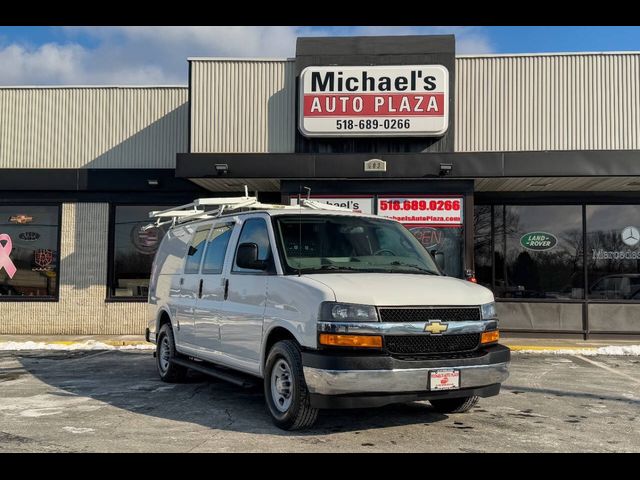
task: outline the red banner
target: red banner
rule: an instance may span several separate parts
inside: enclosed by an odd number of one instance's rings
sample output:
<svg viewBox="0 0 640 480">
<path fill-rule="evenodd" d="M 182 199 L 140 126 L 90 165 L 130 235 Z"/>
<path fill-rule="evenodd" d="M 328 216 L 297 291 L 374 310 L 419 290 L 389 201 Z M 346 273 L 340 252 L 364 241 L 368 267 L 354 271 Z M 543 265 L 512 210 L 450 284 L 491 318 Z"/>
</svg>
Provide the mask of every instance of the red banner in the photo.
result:
<svg viewBox="0 0 640 480">
<path fill-rule="evenodd" d="M 404 117 L 417 116 L 444 116 L 444 93 L 393 93 L 383 94 L 378 93 L 374 94 L 310 94 L 304 95 L 304 117 L 332 117 L 343 116 L 356 117 L 360 116 L 365 117 L 400 116 Z"/>
</svg>

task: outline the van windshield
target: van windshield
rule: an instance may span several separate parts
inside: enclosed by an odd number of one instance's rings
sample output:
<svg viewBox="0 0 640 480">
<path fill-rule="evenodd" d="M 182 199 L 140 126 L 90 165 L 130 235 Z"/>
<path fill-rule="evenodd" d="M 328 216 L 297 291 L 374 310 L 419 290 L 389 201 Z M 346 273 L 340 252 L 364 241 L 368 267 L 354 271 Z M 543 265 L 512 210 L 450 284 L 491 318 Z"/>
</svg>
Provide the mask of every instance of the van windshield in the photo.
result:
<svg viewBox="0 0 640 480">
<path fill-rule="evenodd" d="M 279 251 L 283 260 L 283 268 L 286 274 L 305 273 L 347 273 L 378 272 L 441 275 L 431 256 L 411 233 L 400 224 L 383 219 L 361 218 L 352 216 L 304 215 L 298 216 L 277 216 L 274 221 Z"/>
</svg>

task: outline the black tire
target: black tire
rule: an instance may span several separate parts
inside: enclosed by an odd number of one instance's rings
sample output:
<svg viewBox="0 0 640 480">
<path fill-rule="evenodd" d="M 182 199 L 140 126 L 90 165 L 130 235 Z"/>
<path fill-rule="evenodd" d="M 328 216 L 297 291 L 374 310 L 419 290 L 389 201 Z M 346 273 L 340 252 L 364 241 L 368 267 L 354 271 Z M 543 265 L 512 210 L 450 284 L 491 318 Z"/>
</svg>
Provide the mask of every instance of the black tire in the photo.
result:
<svg viewBox="0 0 640 480">
<path fill-rule="evenodd" d="M 171 361 L 179 355 L 176 350 L 174 337 L 172 328 L 170 324 L 166 323 L 161 327 L 157 338 L 156 351 L 156 364 L 159 375 L 162 381 L 170 383 L 176 383 L 184 381 L 187 375 L 188 369 Z M 168 357 L 164 356 L 168 351 Z"/>
<path fill-rule="evenodd" d="M 467 411 L 476 405 L 479 400 L 479 396 L 470 396 L 466 397 L 446 399 L 430 400 L 431 404 L 436 411 L 442 413 L 462 413 Z"/>
<path fill-rule="evenodd" d="M 297 344 L 291 340 L 284 340 L 276 343 L 269 352 L 265 366 L 264 377 L 264 390 L 266 403 L 270 414 L 275 425 L 284 430 L 298 430 L 310 427 L 315 423 L 318 415 L 318 409 L 311 407 L 309 394 L 304 377 L 300 350 Z M 272 381 L 280 382 L 286 393 L 272 393 Z M 281 375 L 276 374 L 276 381 L 272 377 L 274 368 L 280 369 Z M 274 395 L 285 402 L 278 407 Z M 288 370 L 281 368 L 283 361 L 288 366 Z"/>
</svg>

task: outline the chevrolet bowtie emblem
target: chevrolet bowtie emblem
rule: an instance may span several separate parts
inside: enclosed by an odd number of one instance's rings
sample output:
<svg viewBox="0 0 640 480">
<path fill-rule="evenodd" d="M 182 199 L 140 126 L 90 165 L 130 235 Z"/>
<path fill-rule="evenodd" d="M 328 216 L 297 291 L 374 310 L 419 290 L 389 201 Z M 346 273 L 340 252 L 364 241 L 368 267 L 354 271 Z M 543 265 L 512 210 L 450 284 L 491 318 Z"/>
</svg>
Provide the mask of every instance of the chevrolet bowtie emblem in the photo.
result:
<svg viewBox="0 0 640 480">
<path fill-rule="evenodd" d="M 440 334 L 442 333 L 448 329 L 448 324 L 444 324 L 437 320 L 433 320 L 435 321 L 431 321 L 426 325 L 425 326 L 424 331 L 426 331 L 432 334 Z"/>
</svg>

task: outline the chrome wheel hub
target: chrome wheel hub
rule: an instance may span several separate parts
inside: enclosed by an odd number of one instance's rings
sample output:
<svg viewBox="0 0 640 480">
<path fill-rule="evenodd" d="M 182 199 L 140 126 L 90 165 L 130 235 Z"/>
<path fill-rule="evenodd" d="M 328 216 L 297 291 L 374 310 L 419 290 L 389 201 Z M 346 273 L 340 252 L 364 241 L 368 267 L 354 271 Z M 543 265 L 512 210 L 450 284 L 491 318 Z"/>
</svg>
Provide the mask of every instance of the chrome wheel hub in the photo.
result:
<svg viewBox="0 0 640 480">
<path fill-rule="evenodd" d="M 278 410 L 284 413 L 291 407 L 293 390 L 291 370 L 286 360 L 281 358 L 277 360 L 271 372 L 271 394 L 273 402 Z"/>
</svg>

